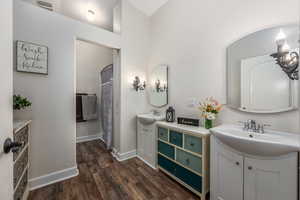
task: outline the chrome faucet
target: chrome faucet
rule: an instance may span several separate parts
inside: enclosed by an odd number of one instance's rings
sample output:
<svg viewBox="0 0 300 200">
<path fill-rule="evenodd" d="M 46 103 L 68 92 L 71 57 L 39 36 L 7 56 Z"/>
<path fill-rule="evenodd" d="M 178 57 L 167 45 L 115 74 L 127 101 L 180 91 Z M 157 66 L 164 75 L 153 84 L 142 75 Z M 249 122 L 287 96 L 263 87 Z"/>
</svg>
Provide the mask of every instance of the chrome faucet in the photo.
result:
<svg viewBox="0 0 300 200">
<path fill-rule="evenodd" d="M 271 127 L 271 125 L 269 124 L 258 124 L 258 128 L 257 126 L 258 130 L 258 133 L 262 133 L 261 134 L 265 133 L 265 129 L 264 131 L 265 127 Z"/>
<path fill-rule="evenodd" d="M 255 129 L 256 131 L 256 121 L 254 120 L 248 119 L 250 120 L 247 120 L 248 125 L 249 123 L 249 129 L 254 131 Z"/>
<path fill-rule="evenodd" d="M 250 119 L 245 122 L 239 121 L 239 123 L 243 124 L 243 130 L 245 131 L 249 131 L 257 133 L 261 133 L 261 134 L 265 133 L 264 127 L 265 128 L 267 126 L 272 126 L 268 124 L 256 124 L 258 123 L 254 120 L 253 120 Z"/>
</svg>

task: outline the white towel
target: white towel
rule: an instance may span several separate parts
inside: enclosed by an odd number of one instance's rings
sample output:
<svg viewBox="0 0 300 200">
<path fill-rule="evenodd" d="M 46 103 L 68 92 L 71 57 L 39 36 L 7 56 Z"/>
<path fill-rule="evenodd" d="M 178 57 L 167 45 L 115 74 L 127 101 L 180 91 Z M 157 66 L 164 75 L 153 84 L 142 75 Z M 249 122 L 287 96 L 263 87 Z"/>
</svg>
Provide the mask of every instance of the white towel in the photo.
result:
<svg viewBox="0 0 300 200">
<path fill-rule="evenodd" d="M 83 120 L 89 121 L 90 120 L 94 120 L 98 119 L 97 104 L 97 96 L 95 95 L 83 95 L 82 98 L 82 110 Z"/>
</svg>

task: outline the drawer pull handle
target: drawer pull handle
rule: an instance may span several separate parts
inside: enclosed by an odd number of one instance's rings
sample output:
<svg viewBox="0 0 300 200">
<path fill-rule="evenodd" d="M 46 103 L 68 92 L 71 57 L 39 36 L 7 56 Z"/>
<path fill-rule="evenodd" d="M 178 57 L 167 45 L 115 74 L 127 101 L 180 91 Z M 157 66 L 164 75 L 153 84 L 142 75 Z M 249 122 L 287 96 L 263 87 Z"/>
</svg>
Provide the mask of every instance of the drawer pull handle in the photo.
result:
<svg viewBox="0 0 300 200">
<path fill-rule="evenodd" d="M 254 168 L 251 166 L 249 166 L 248 169 L 251 170 Z"/>
<path fill-rule="evenodd" d="M 190 146 L 194 146 L 195 144 L 194 143 L 190 143 Z"/>
</svg>

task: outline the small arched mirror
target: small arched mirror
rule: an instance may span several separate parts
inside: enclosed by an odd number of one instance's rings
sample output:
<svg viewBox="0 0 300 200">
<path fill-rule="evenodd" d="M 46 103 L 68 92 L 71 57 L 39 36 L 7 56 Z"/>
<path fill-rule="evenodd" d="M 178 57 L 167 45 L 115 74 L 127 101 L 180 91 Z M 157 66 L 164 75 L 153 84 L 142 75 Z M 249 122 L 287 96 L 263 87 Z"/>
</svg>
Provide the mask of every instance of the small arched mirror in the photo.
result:
<svg viewBox="0 0 300 200">
<path fill-rule="evenodd" d="M 159 65 L 153 70 L 149 77 L 149 87 L 146 88 L 148 88 L 149 100 L 150 104 L 155 107 L 162 107 L 168 104 L 168 66 L 166 65 Z"/>
</svg>

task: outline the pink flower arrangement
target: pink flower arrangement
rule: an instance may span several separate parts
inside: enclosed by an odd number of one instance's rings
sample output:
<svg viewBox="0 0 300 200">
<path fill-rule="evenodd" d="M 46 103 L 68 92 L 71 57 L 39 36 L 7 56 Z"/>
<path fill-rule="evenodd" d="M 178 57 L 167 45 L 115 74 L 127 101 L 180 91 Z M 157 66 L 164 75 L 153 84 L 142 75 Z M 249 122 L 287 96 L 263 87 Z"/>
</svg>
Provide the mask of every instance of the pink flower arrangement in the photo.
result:
<svg viewBox="0 0 300 200">
<path fill-rule="evenodd" d="M 199 109 L 201 112 L 202 117 L 206 118 L 204 119 L 212 120 L 216 119 L 217 114 L 221 111 L 222 107 L 222 105 L 216 100 L 212 98 L 214 97 L 208 97 L 210 98 L 206 98 L 205 101 L 198 103 L 200 104 Z"/>
</svg>

